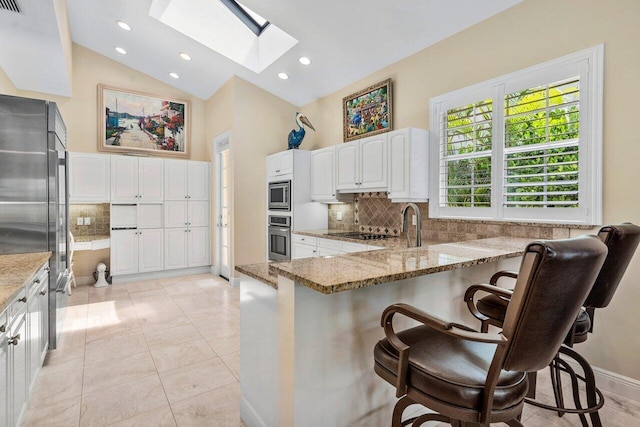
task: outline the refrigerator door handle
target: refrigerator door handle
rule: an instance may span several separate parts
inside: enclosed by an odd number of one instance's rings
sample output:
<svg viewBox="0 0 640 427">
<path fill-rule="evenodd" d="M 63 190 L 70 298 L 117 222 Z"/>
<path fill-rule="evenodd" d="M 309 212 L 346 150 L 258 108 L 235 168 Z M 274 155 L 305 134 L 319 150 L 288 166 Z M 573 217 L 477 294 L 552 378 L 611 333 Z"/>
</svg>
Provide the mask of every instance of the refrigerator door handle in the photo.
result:
<svg viewBox="0 0 640 427">
<path fill-rule="evenodd" d="M 56 293 L 62 293 L 66 292 L 70 279 L 68 272 L 65 272 L 62 279 L 58 284 L 58 285 L 56 289 Z"/>
</svg>

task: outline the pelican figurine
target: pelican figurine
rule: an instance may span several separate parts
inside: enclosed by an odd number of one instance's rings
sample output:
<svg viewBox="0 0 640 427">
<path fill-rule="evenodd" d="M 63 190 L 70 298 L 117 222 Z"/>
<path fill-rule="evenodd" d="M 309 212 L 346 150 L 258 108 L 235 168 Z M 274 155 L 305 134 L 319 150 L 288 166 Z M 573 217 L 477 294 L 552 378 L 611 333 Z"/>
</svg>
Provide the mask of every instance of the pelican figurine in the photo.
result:
<svg viewBox="0 0 640 427">
<path fill-rule="evenodd" d="M 315 131 L 315 129 L 309 121 L 307 117 L 301 113 L 297 111 L 295 118 L 296 123 L 299 128 L 298 130 L 294 129 L 289 133 L 288 138 L 288 149 L 297 149 L 301 144 L 305 136 L 306 132 L 303 126 L 306 126 Z"/>
</svg>

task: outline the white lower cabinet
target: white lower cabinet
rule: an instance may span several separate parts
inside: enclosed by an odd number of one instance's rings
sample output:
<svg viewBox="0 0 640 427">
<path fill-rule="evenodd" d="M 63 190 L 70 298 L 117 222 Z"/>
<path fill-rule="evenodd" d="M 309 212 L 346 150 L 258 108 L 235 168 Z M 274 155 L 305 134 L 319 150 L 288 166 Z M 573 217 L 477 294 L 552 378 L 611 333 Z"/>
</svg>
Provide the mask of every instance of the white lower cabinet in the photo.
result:
<svg viewBox="0 0 640 427">
<path fill-rule="evenodd" d="M 43 362 L 48 344 L 48 303 L 47 299 L 48 279 L 48 262 L 38 270 L 31 282 L 24 286 L 7 306 L 4 312 L 0 314 L 0 426 L 18 426 L 28 404 L 31 389 L 33 385 L 38 371 Z M 42 304 L 43 296 L 46 304 Z"/>
<path fill-rule="evenodd" d="M 163 229 L 143 229 L 139 230 L 112 230 L 111 235 L 111 267 L 112 275 L 122 275 L 156 271 L 160 271 L 164 268 L 163 249 L 164 238 Z"/>
<path fill-rule="evenodd" d="M 167 270 L 202 266 L 210 265 L 210 227 L 199 227 L 187 228 L 181 228 L 165 229 L 165 259 L 164 268 Z"/>
<path fill-rule="evenodd" d="M 317 250 L 316 245 L 309 245 L 302 243 L 298 243 L 294 242 L 292 245 L 292 259 L 312 258 L 317 256 Z"/>
</svg>

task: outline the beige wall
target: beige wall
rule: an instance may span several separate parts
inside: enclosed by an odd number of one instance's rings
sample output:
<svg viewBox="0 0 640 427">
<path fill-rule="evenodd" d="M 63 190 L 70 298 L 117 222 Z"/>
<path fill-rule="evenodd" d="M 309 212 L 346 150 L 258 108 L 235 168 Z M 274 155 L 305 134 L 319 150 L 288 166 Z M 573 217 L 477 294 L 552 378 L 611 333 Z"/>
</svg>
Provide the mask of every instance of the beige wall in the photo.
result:
<svg viewBox="0 0 640 427">
<path fill-rule="evenodd" d="M 236 91 L 235 122 L 232 134 L 231 157 L 233 168 L 233 214 L 234 228 L 233 233 L 235 265 L 264 262 L 266 253 L 266 156 L 287 149 L 287 135 L 295 125 L 294 119 L 296 110 L 295 106 L 237 77 L 235 87 Z"/>
<path fill-rule="evenodd" d="M 599 44 L 605 43 L 604 156 L 604 223 L 628 221 L 640 224 L 640 202 L 637 196 L 637 179 L 632 175 L 640 158 L 640 146 L 636 132 L 628 129 L 637 119 L 638 109 L 635 103 L 640 97 L 640 56 L 638 52 L 640 4 L 637 0 L 618 0 L 605 5 L 599 0 L 528 0 L 473 27 L 302 108 L 319 132 L 307 134 L 306 149 L 338 144 L 342 142 L 341 103 L 342 97 L 389 77 L 393 78 L 394 100 L 394 128 L 411 126 L 429 128 L 429 98 L 438 95 Z M 637 303 L 640 299 L 640 287 L 636 285 L 640 272 L 640 254 L 637 253 L 610 307 L 597 312 L 594 334 L 587 342 L 576 346 L 595 366 L 640 380 L 640 336 L 636 332 L 640 319 Z"/>
</svg>

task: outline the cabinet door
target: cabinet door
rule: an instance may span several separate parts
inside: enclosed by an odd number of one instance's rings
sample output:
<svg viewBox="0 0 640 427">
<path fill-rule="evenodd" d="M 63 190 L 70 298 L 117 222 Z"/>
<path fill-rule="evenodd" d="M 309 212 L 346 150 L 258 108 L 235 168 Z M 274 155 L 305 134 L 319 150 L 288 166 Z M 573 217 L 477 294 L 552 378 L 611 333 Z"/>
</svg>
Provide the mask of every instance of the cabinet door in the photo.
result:
<svg viewBox="0 0 640 427">
<path fill-rule="evenodd" d="M 187 267 L 187 236 L 188 232 L 187 228 L 176 228 L 172 229 L 164 229 L 165 236 L 164 243 L 164 268 L 167 270 L 185 268 Z"/>
<path fill-rule="evenodd" d="M 342 254 L 343 252 L 337 249 L 327 248 L 318 247 L 317 252 L 318 256 L 330 256 Z"/>
<path fill-rule="evenodd" d="M 111 201 L 115 203 L 117 202 L 134 203 L 138 201 L 139 192 L 138 189 L 138 158 L 127 156 L 112 156 L 111 163 Z"/>
<path fill-rule="evenodd" d="M 8 378 L 9 371 L 8 344 L 8 335 L 4 332 L 0 332 L 0 426 L 10 425 L 8 418 L 8 389 L 9 385 Z M 0 326 L 4 326 L 3 331 L 7 328 L 5 313 L 1 313 L 0 316 Z"/>
<path fill-rule="evenodd" d="M 193 267 L 210 265 L 209 257 L 210 249 L 210 227 L 196 227 L 189 229 L 187 235 L 188 243 L 188 247 L 187 251 L 188 255 L 188 267 Z"/>
<path fill-rule="evenodd" d="M 188 217 L 188 226 L 193 227 L 209 227 L 209 201 L 189 201 L 187 205 Z"/>
<path fill-rule="evenodd" d="M 410 142 L 408 129 L 404 130 L 399 131 L 395 131 L 389 134 L 388 142 L 389 162 L 389 198 L 407 198 L 410 196 L 409 187 L 409 168 Z"/>
<path fill-rule="evenodd" d="M 188 224 L 188 205 L 186 201 L 171 201 L 164 203 L 164 223 L 165 228 L 185 228 Z"/>
<path fill-rule="evenodd" d="M 138 231 L 139 241 L 139 272 L 161 271 L 164 267 L 164 247 L 163 243 L 164 239 L 164 230 L 160 229 L 146 229 Z"/>
<path fill-rule="evenodd" d="M 139 166 L 139 201 L 143 203 L 163 202 L 163 188 L 164 184 L 163 179 L 163 159 L 151 158 L 139 158 L 138 168 Z"/>
<path fill-rule="evenodd" d="M 142 229 L 151 228 L 163 228 L 163 204 L 140 204 L 137 208 L 137 220 L 138 228 Z M 175 202 L 167 202 L 170 203 L 177 203 Z M 184 202 L 176 202 L 179 203 L 186 203 Z"/>
<path fill-rule="evenodd" d="M 359 188 L 363 190 L 368 189 L 376 189 L 387 188 L 387 148 L 386 143 L 387 139 L 387 135 L 377 135 L 372 137 L 366 138 L 360 141 L 360 183 Z"/>
<path fill-rule="evenodd" d="M 110 156 L 101 154 L 90 154 L 69 152 L 69 181 L 70 203 L 81 203 L 85 202 L 96 203 L 108 203 L 110 200 Z"/>
<path fill-rule="evenodd" d="M 209 163 L 205 162 L 200 162 L 190 161 L 188 164 L 188 200 L 209 200 L 209 183 L 210 179 L 209 174 Z"/>
<path fill-rule="evenodd" d="M 27 335 L 26 312 L 22 312 L 19 319 L 15 320 L 10 335 L 13 340 L 10 350 L 11 355 L 10 360 L 10 367 L 12 382 L 12 386 L 9 392 L 13 398 L 12 411 L 12 419 L 9 425 L 17 425 L 23 411 L 26 407 L 28 388 L 27 378 L 28 372 L 27 347 Z"/>
<path fill-rule="evenodd" d="M 358 142 L 357 141 L 336 146 L 336 190 L 358 190 L 359 164 Z"/>
<path fill-rule="evenodd" d="M 316 246 L 308 245 L 294 242 L 292 245 L 292 259 L 296 259 L 311 258 L 316 257 Z"/>
<path fill-rule="evenodd" d="M 278 175 L 293 174 L 293 150 L 288 150 L 280 153 L 277 159 L 277 168 L 276 172 Z"/>
<path fill-rule="evenodd" d="M 138 272 L 138 230 L 112 230 L 111 235 L 111 275 L 116 275 L 133 274 Z"/>
<path fill-rule="evenodd" d="M 330 148 L 313 151 L 311 154 L 311 200 L 315 201 L 332 200 L 336 199 L 334 159 L 335 147 L 328 147 Z"/>
<path fill-rule="evenodd" d="M 48 336 L 49 330 L 48 315 L 49 311 L 48 306 L 48 275 L 47 280 L 41 283 L 41 286 L 38 293 L 39 307 L 41 315 L 41 338 L 39 346 L 40 361 L 41 365 L 46 355 L 48 348 Z"/>
<path fill-rule="evenodd" d="M 31 385 L 35 379 L 36 373 L 40 365 L 40 344 L 42 331 L 41 330 L 42 325 L 40 307 L 37 291 L 35 292 L 28 297 L 27 315 L 28 327 L 27 345 L 28 347 L 28 380 L 27 384 Z"/>
<path fill-rule="evenodd" d="M 185 200 L 187 197 L 187 166 L 188 162 L 184 160 L 164 159 L 164 200 Z"/>
</svg>

